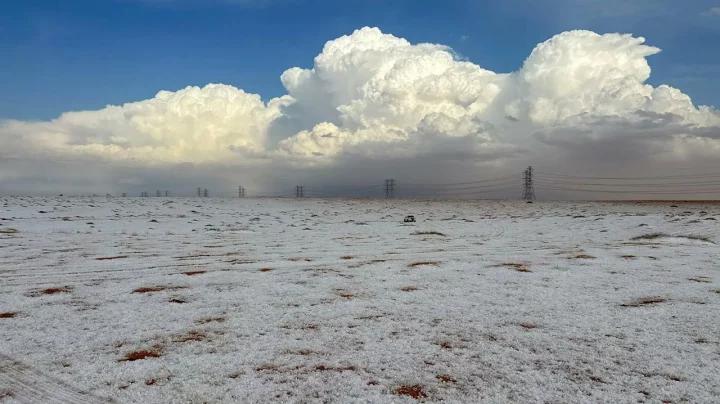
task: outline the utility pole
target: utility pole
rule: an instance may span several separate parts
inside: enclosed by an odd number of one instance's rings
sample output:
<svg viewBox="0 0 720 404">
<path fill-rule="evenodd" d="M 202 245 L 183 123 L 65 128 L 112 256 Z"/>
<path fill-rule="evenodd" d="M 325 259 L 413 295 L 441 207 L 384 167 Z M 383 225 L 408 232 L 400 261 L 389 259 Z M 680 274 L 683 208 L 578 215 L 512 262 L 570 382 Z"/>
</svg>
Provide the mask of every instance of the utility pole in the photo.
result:
<svg viewBox="0 0 720 404">
<path fill-rule="evenodd" d="M 395 183 L 395 179 L 386 179 L 385 182 L 385 198 L 390 199 L 394 197 Z"/>
<path fill-rule="evenodd" d="M 535 200 L 535 196 L 533 180 L 533 169 L 530 165 L 524 172 L 524 183 L 523 194 L 522 199 L 530 203 Z"/>
<path fill-rule="evenodd" d="M 245 196 L 245 188 L 243 186 L 239 186 L 238 189 L 238 197 L 240 198 L 244 198 Z"/>
<path fill-rule="evenodd" d="M 304 186 L 302 185 L 297 185 L 296 188 L 296 198 L 303 198 L 304 196 Z"/>
</svg>

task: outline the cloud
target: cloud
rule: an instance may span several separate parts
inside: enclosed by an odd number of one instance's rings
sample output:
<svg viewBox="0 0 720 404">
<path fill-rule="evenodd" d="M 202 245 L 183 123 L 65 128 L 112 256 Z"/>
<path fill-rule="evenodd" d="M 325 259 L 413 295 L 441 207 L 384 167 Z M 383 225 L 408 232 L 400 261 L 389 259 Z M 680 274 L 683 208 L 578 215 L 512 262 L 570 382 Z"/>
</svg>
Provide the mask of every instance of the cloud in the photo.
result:
<svg viewBox="0 0 720 404">
<path fill-rule="evenodd" d="M 563 161 L 590 166 L 641 162 L 649 166 L 660 161 L 692 164 L 694 158 L 706 159 L 719 156 L 720 113 L 712 107 L 694 105 L 689 96 L 667 85 L 654 87 L 646 83 L 652 71 L 646 59 L 661 50 L 645 44 L 645 38 L 624 34 L 572 31 L 561 33 L 538 45 L 516 72 L 495 73 L 463 59 L 443 44 L 416 44 L 369 27 L 327 42 L 310 68 L 291 67 L 280 76 L 288 95 L 265 102 L 259 96 L 222 83 L 182 89 L 176 92 L 162 91 L 152 99 L 91 111 L 68 112 L 49 122 L 7 121 L 0 123 L 0 155 L 4 169 L 16 167 L 13 162 L 41 158 L 48 162 L 86 161 L 109 173 L 105 178 L 117 187 L 126 186 L 114 173 L 120 167 L 132 167 L 133 178 L 142 178 L 142 173 L 190 163 L 195 171 L 206 170 L 208 178 L 220 171 L 238 172 L 269 189 L 310 173 L 321 179 L 334 175 L 336 180 L 351 181 L 375 171 L 370 167 L 391 167 L 399 172 L 428 174 L 426 166 L 446 167 L 430 174 L 455 178 L 478 170 L 512 170 L 529 163 L 553 165 Z M 19 184 L 0 177 L 0 187 Z M 593 150 L 602 150 L 602 154 L 593 159 Z"/>
<path fill-rule="evenodd" d="M 720 16 L 720 6 L 716 7 L 713 7 L 705 11 L 703 14 L 709 16 Z"/>
</svg>

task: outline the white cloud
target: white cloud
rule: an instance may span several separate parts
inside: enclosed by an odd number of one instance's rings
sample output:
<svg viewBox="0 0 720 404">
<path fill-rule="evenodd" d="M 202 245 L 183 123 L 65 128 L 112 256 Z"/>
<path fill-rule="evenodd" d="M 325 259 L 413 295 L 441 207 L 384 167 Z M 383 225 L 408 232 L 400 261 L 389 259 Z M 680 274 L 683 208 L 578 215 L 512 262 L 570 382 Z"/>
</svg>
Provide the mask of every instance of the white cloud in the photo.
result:
<svg viewBox="0 0 720 404">
<path fill-rule="evenodd" d="M 450 48 L 435 44 L 415 44 L 372 28 L 363 28 L 327 43 L 310 68 L 290 68 L 280 77 L 289 95 L 264 103 L 259 96 L 227 85 L 212 84 L 202 88 L 190 87 L 174 92 L 161 91 L 152 99 L 94 111 L 68 112 L 49 122 L 6 121 L 0 124 L 0 154 L 6 158 L 93 159 L 137 166 L 191 163 L 202 165 L 242 165 L 246 171 L 260 166 L 274 172 L 300 168 L 341 167 L 349 161 L 403 159 L 419 165 L 411 159 L 422 156 L 422 165 L 449 159 L 497 164 L 514 159 L 553 160 L 600 145 L 632 148 L 633 158 L 650 161 L 658 154 L 692 162 L 694 153 L 706 158 L 720 148 L 717 134 L 720 127 L 720 114 L 711 107 L 696 107 L 689 97 L 676 88 L 646 84 L 651 72 L 647 59 L 660 49 L 646 45 L 644 38 L 623 34 L 598 34 L 587 31 L 564 32 L 538 45 L 517 72 L 496 73 L 457 57 Z"/>
<path fill-rule="evenodd" d="M 720 6 L 716 7 L 713 7 L 707 10 L 704 14 L 710 16 L 720 16 Z"/>
</svg>

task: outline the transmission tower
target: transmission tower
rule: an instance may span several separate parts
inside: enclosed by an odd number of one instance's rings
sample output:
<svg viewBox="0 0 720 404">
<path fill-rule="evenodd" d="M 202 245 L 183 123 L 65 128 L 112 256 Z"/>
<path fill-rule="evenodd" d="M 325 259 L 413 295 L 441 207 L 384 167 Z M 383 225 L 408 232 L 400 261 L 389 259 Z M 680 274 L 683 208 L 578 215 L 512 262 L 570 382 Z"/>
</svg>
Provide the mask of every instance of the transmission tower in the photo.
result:
<svg viewBox="0 0 720 404">
<path fill-rule="evenodd" d="M 535 200 L 535 196 L 533 180 L 533 169 L 530 165 L 524 172 L 524 183 L 523 194 L 522 199 L 526 201 L 531 202 Z"/>
<path fill-rule="evenodd" d="M 394 197 L 395 183 L 395 179 L 386 179 L 385 182 L 385 196 L 388 200 L 389 199 Z"/>
<path fill-rule="evenodd" d="M 202 197 L 202 190 L 199 186 L 197 189 L 197 197 Z"/>
<path fill-rule="evenodd" d="M 239 186 L 238 189 L 238 197 L 240 198 L 244 198 L 245 196 L 245 188 L 243 186 Z"/>
<path fill-rule="evenodd" d="M 304 186 L 302 185 L 297 185 L 296 188 L 296 198 L 303 198 L 304 196 Z"/>
<path fill-rule="evenodd" d="M 203 197 L 208 197 L 209 195 L 208 189 L 206 188 L 204 188 L 203 191 Z"/>
</svg>

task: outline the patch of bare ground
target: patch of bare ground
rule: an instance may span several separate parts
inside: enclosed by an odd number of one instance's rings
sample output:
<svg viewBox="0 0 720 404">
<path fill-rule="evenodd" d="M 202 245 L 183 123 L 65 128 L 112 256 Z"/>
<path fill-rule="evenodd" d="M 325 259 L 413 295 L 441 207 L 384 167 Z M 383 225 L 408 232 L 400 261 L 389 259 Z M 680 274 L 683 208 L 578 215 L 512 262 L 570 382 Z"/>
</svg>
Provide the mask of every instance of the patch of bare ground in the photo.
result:
<svg viewBox="0 0 720 404">
<path fill-rule="evenodd" d="M 0 319 L 5 318 L 12 318 L 16 317 L 18 313 L 16 312 L 0 312 Z"/>
<path fill-rule="evenodd" d="M 191 271 L 183 272 L 184 275 L 189 276 L 193 276 L 203 274 L 204 274 L 208 271 L 202 270 L 198 270 L 194 271 Z"/>
<path fill-rule="evenodd" d="M 404 286 L 406 287 L 401 287 L 400 290 L 404 292 L 408 292 L 417 291 L 418 289 L 417 287 L 413 286 Z"/>
<path fill-rule="evenodd" d="M 411 268 L 423 266 L 439 266 L 440 262 L 438 261 L 417 261 L 419 262 L 414 262 L 407 265 L 407 266 Z"/>
<path fill-rule="evenodd" d="M 496 267 L 503 267 L 515 270 L 515 271 L 520 272 L 528 273 L 531 272 L 529 264 L 525 263 L 515 262 L 507 262 L 499 264 L 493 266 Z"/>
<path fill-rule="evenodd" d="M 176 290 L 185 289 L 188 287 L 182 286 L 154 286 L 150 287 L 141 287 L 136 289 L 131 293 L 138 293 L 142 294 L 147 293 L 152 293 L 164 291 L 169 290 Z"/>
<path fill-rule="evenodd" d="M 181 297 L 173 297 L 169 299 L 168 302 L 178 304 L 182 304 L 187 303 L 187 300 Z"/>
<path fill-rule="evenodd" d="M 656 240 L 662 238 L 669 237 L 669 235 L 665 233 L 662 233 L 656 232 L 654 233 L 649 233 L 638 236 L 633 237 L 629 240 L 635 241 L 650 240 Z"/>
<path fill-rule="evenodd" d="M 173 337 L 173 342 L 192 342 L 190 341 L 198 342 L 206 340 L 208 336 L 205 332 L 197 330 L 191 330 L 186 333 Z"/>
<path fill-rule="evenodd" d="M 522 322 L 518 324 L 521 327 L 526 330 L 530 330 L 538 328 L 537 324 L 536 324 L 529 322 Z"/>
<path fill-rule="evenodd" d="M 273 270 L 274 269 L 266 267 L 264 268 L 260 268 L 259 271 L 262 272 L 269 272 Z"/>
<path fill-rule="evenodd" d="M 626 260 L 632 260 L 638 258 L 634 255 L 623 255 L 620 257 Z"/>
<path fill-rule="evenodd" d="M 0 401 L 4 400 L 5 399 L 12 399 L 15 395 L 13 391 L 9 389 L 4 388 L 0 388 Z"/>
<path fill-rule="evenodd" d="M 436 231 L 419 231 L 417 232 L 411 233 L 411 235 L 434 235 L 446 237 L 446 234 Z"/>
<path fill-rule="evenodd" d="M 64 286 L 62 287 L 53 287 L 35 290 L 29 293 L 30 296 L 36 297 L 46 295 L 52 295 L 65 293 L 69 293 L 72 291 L 72 287 Z"/>
<path fill-rule="evenodd" d="M 114 256 L 100 257 L 96 257 L 95 260 L 102 261 L 108 260 L 112 260 L 128 258 L 128 256 L 126 255 L 120 255 L 118 256 Z"/>
<path fill-rule="evenodd" d="M 227 318 L 220 316 L 212 316 L 210 317 L 205 317 L 198 319 L 194 321 L 196 324 L 206 324 L 215 322 L 220 323 L 225 322 Z"/>
<path fill-rule="evenodd" d="M 695 277 L 689 278 L 687 279 L 694 282 L 705 283 L 711 283 L 712 281 L 713 280 L 709 277 L 705 276 L 699 276 Z"/>
<path fill-rule="evenodd" d="M 354 258 L 354 256 L 347 255 L 345 256 L 341 256 L 340 259 L 345 260 L 350 260 Z"/>
<path fill-rule="evenodd" d="M 439 374 L 441 375 L 436 375 L 436 379 L 443 383 L 453 384 L 457 382 L 452 376 L 445 374 Z"/>
<path fill-rule="evenodd" d="M 149 349 L 144 350 L 140 350 L 129 352 L 121 359 L 118 362 L 143 360 L 149 358 L 159 358 L 162 354 L 160 347 L 154 347 Z"/>
<path fill-rule="evenodd" d="M 336 294 L 341 297 L 349 300 L 357 296 L 355 294 L 345 290 L 336 290 Z"/>
<path fill-rule="evenodd" d="M 291 355 L 306 356 L 317 355 L 321 355 L 322 353 L 321 352 L 308 349 L 299 349 L 297 350 L 287 350 L 286 349 L 285 354 Z"/>
<path fill-rule="evenodd" d="M 667 301 L 667 299 L 659 296 L 650 296 L 648 297 L 644 297 L 640 298 L 624 303 L 619 306 L 623 307 L 638 307 L 659 304 Z"/>
<path fill-rule="evenodd" d="M 717 294 L 720 294 L 720 289 L 714 289 L 713 292 Z"/>
<path fill-rule="evenodd" d="M 658 377 L 663 377 L 669 380 L 678 382 L 687 380 L 683 377 L 682 376 L 671 373 L 665 372 L 640 372 L 641 375 L 647 378 Z"/>
<path fill-rule="evenodd" d="M 451 349 L 453 348 L 453 344 L 449 341 L 439 341 L 441 342 L 437 342 L 437 345 L 444 349 Z"/>
<path fill-rule="evenodd" d="M 328 366 L 321 364 L 312 368 L 313 370 L 322 372 L 327 371 L 343 372 L 348 371 L 354 371 L 358 369 L 354 366 L 350 365 L 351 366 L 338 366 L 340 367 L 332 366 Z"/>
<path fill-rule="evenodd" d="M 407 396 L 417 400 L 429 397 L 425 391 L 423 386 L 417 384 L 415 385 L 404 385 L 398 386 L 392 391 L 396 395 L 403 396 Z"/>
<path fill-rule="evenodd" d="M 577 259 L 585 259 L 589 260 L 591 259 L 595 259 L 596 257 L 591 255 L 585 254 L 578 254 L 573 257 L 570 258 Z"/>
<path fill-rule="evenodd" d="M 354 318 L 357 320 L 376 320 L 385 317 L 385 315 L 364 315 L 366 316 L 361 316 Z"/>
<path fill-rule="evenodd" d="M 630 238 L 631 241 L 648 241 L 659 240 L 663 238 L 675 237 L 679 238 L 683 238 L 688 240 L 701 241 L 706 243 L 715 244 L 710 237 L 702 235 L 682 235 L 672 236 L 665 233 L 650 233 Z"/>
<path fill-rule="evenodd" d="M 291 257 L 286 259 L 289 259 L 287 260 L 293 262 L 297 262 L 302 261 L 309 262 L 313 261 L 312 258 L 302 257 Z"/>
</svg>

